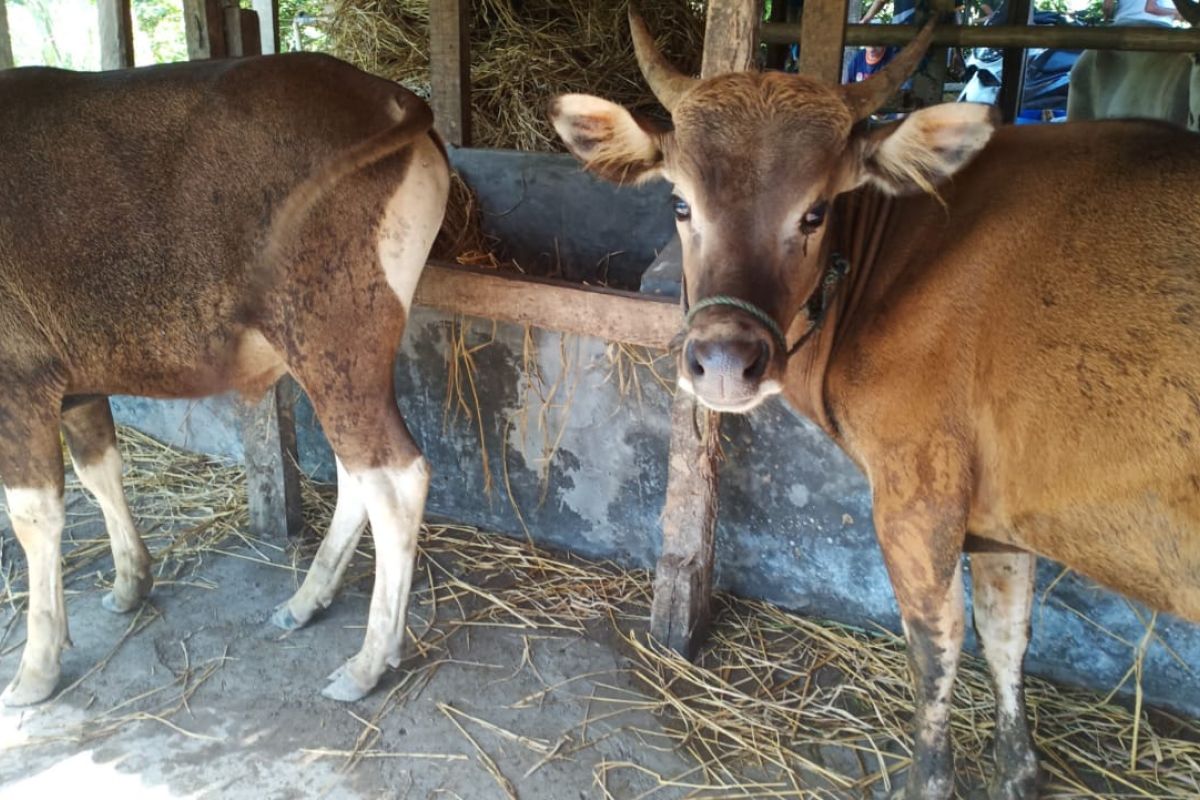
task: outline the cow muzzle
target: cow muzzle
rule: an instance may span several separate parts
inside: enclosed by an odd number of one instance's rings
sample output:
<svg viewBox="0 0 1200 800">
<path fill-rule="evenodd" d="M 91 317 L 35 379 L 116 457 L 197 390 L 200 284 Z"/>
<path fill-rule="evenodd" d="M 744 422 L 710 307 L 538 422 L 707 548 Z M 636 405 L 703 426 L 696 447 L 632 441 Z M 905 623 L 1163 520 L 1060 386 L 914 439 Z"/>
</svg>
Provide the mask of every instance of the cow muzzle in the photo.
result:
<svg viewBox="0 0 1200 800">
<path fill-rule="evenodd" d="M 767 397 L 780 391 L 780 383 L 773 378 L 775 362 L 784 347 L 783 336 L 776 323 L 762 310 L 741 301 L 730 303 L 728 298 L 710 298 L 696 304 L 688 313 L 689 328 L 681 350 L 678 374 L 680 387 L 695 396 L 703 405 L 720 412 L 739 413 L 751 410 Z"/>
</svg>

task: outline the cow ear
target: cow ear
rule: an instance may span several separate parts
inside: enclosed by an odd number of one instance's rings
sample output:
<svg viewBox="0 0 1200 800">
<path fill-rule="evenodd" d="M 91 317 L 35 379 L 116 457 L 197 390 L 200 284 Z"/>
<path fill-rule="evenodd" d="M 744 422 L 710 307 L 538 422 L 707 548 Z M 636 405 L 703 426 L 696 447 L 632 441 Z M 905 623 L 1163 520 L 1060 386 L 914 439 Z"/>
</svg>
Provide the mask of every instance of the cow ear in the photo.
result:
<svg viewBox="0 0 1200 800">
<path fill-rule="evenodd" d="M 843 191 L 870 181 L 891 195 L 918 192 L 935 193 L 937 186 L 967 164 L 988 142 L 999 122 L 998 113 L 994 106 L 974 103 L 948 103 L 925 108 L 912 113 L 900 122 L 856 133 L 849 149 L 850 161 Z"/>
<path fill-rule="evenodd" d="M 626 108 L 596 97 L 579 94 L 566 94 L 558 97 L 552 102 L 549 117 L 556 130 L 570 151 L 592 172 L 602 178 L 619 184 L 638 183 L 660 175 L 662 162 L 661 134 L 644 129 Z"/>
</svg>

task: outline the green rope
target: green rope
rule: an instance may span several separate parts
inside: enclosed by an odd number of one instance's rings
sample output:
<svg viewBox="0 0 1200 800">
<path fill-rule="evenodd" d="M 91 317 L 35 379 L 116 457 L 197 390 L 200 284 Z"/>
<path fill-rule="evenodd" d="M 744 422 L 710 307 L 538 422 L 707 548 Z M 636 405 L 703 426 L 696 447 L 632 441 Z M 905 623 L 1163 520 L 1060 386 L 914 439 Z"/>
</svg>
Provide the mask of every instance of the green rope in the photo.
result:
<svg viewBox="0 0 1200 800">
<path fill-rule="evenodd" d="M 689 310 L 685 318 L 685 325 L 689 326 L 697 313 L 706 308 L 717 306 L 728 306 L 744 311 L 757 319 L 772 333 L 781 352 L 786 352 L 787 348 L 786 339 L 782 330 L 776 321 L 766 312 L 754 304 L 738 298 L 726 295 L 716 295 L 697 301 Z"/>
</svg>

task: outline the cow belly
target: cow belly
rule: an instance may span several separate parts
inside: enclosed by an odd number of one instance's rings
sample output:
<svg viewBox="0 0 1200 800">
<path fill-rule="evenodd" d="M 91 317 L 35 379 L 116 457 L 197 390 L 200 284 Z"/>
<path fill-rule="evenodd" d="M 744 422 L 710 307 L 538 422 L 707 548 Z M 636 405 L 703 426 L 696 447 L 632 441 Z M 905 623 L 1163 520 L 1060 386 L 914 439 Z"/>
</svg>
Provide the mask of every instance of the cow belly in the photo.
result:
<svg viewBox="0 0 1200 800">
<path fill-rule="evenodd" d="M 1194 475 L 1164 475 L 1139 487 L 1118 487 L 1093 474 L 1096 480 L 1086 485 L 1073 485 L 1068 476 L 1043 476 L 1039 487 L 1013 485 L 1012 494 L 1037 501 L 1002 513 L 997 507 L 972 514 L 971 533 L 1026 549 L 1052 559 L 1104 585 L 1156 608 L 1188 619 L 1200 621 L 1200 495 Z"/>
</svg>

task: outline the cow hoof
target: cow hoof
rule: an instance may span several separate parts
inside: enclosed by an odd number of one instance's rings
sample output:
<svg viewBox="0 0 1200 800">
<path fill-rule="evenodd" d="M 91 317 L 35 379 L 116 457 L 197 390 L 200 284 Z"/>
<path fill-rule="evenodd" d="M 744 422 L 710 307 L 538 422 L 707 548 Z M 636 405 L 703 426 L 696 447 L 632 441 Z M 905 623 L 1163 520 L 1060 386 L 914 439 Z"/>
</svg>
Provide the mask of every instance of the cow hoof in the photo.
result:
<svg viewBox="0 0 1200 800">
<path fill-rule="evenodd" d="M 374 689 L 374 685 L 364 687 L 354 675 L 350 667 L 350 662 L 347 662 L 332 673 L 328 678 L 330 682 L 321 693 L 326 698 L 341 702 L 354 702 L 362 699 Z"/>
<path fill-rule="evenodd" d="M 22 664 L 12 681 L 0 696 L 0 703 L 9 708 L 16 708 L 34 705 L 48 699 L 53 693 L 59 681 L 59 672 L 57 668 L 48 673 L 25 668 Z"/>
<path fill-rule="evenodd" d="M 295 631 L 305 626 L 308 620 L 300 620 L 293 613 L 286 602 L 277 607 L 270 618 L 271 623 L 276 627 L 285 631 Z"/>
<path fill-rule="evenodd" d="M 113 613 L 120 614 L 125 614 L 130 612 L 137 608 L 142 601 L 141 597 L 130 600 L 120 599 L 115 592 L 108 592 L 101 598 L 101 604 L 103 608 Z"/>
</svg>

